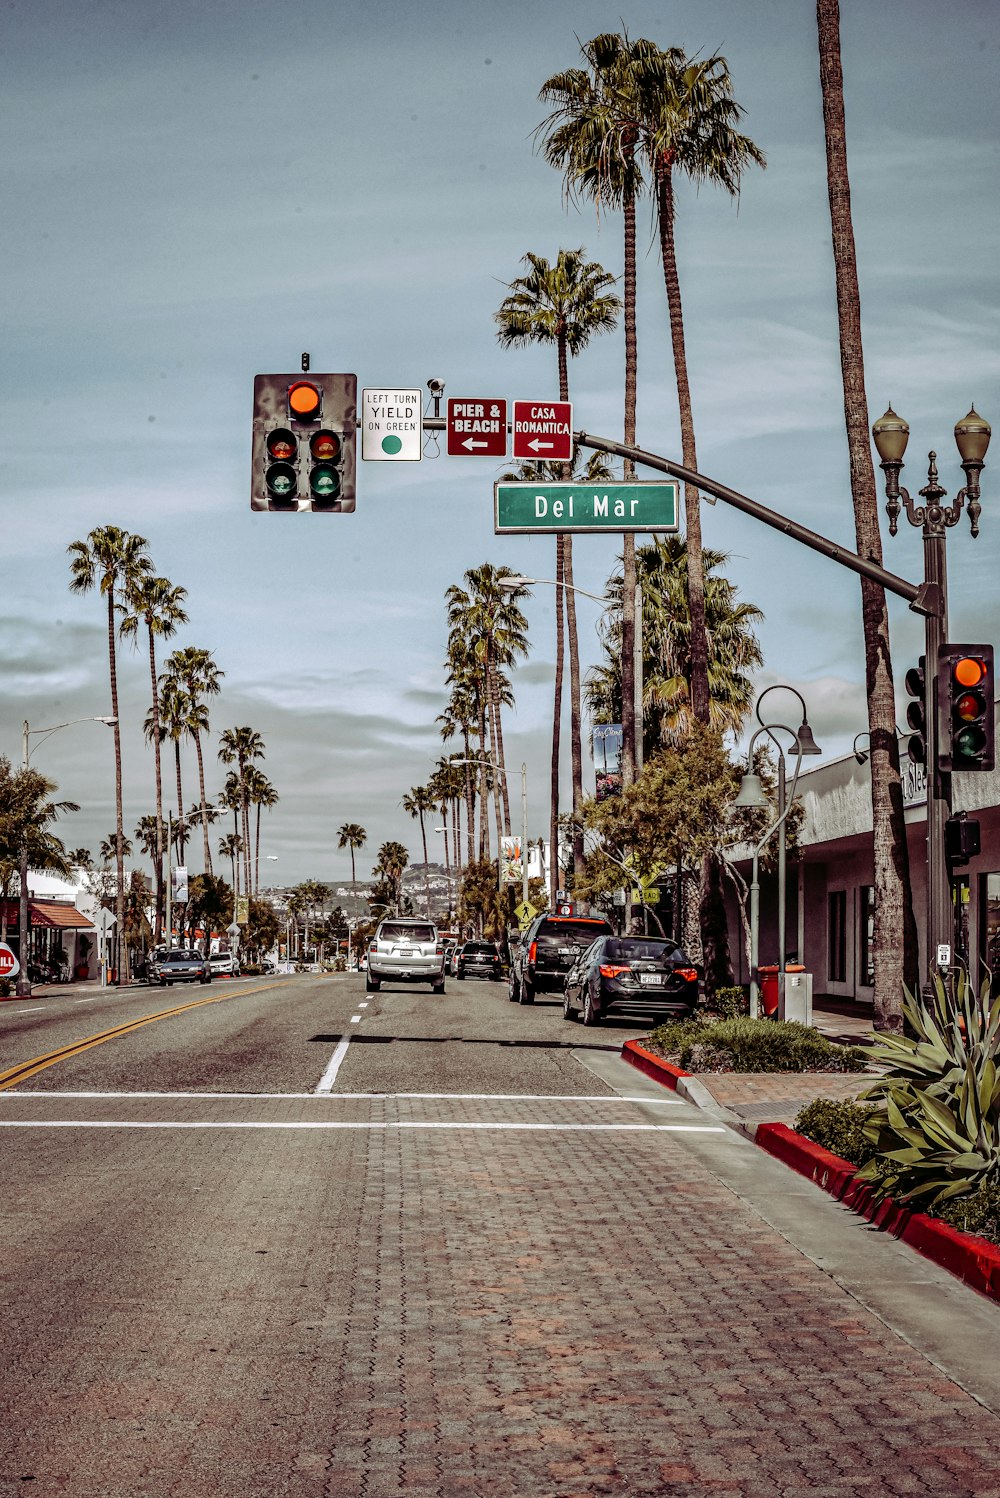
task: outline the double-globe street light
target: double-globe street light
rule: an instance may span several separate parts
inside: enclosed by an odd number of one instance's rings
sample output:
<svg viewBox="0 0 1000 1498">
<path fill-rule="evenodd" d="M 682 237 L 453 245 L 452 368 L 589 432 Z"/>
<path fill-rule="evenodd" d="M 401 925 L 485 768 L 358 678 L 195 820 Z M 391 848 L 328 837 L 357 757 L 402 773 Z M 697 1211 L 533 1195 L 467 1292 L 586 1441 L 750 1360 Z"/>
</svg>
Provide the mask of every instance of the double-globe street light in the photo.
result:
<svg viewBox="0 0 1000 1498">
<path fill-rule="evenodd" d="M 19 957 L 20 967 L 15 990 L 19 997 L 31 997 L 31 986 L 28 972 L 29 940 L 28 859 L 27 827 L 26 827 L 19 848 Z M 23 721 L 22 740 L 22 770 L 28 770 L 31 752 L 30 738 L 36 736 L 44 738 L 62 729 L 84 722 L 99 722 L 111 727 L 117 726 L 117 718 L 108 716 L 93 716 L 72 720 L 48 727 L 32 729 L 27 719 Z"/>
<path fill-rule="evenodd" d="M 872 435 L 884 474 L 890 534 L 897 534 L 899 516 L 904 505 L 909 524 L 922 529 L 924 560 L 924 591 L 934 608 L 925 614 L 925 733 L 927 781 L 927 856 L 928 860 L 926 958 L 929 969 L 938 950 L 951 946 L 953 921 L 945 849 L 945 827 L 951 804 L 951 774 L 939 768 L 939 728 L 936 698 L 939 652 L 948 637 L 946 531 L 957 524 L 967 500 L 972 537 L 977 537 L 981 510 L 979 478 L 991 437 L 991 426 L 973 409 L 955 425 L 954 434 L 966 482 L 949 507 L 941 503 L 948 493 L 939 485 L 935 451 L 929 452 L 928 483 L 918 493 L 925 503 L 918 506 L 906 489 L 898 485 L 909 434 L 909 425 L 890 408 L 873 426 Z"/>
<path fill-rule="evenodd" d="M 775 832 L 780 831 L 778 847 L 778 907 L 779 999 L 783 990 L 786 960 L 786 821 L 792 805 L 803 756 L 815 756 L 821 753 L 808 722 L 805 701 L 797 689 L 776 683 L 762 693 L 756 704 L 756 715 L 761 726 L 752 735 L 748 749 L 748 772 L 744 775 L 734 804 L 741 808 L 768 809 L 771 804 L 764 792 L 758 775 L 753 772 L 753 755 L 757 740 L 766 734 L 778 749 L 777 816 L 753 850 L 750 902 L 751 951 L 750 958 L 750 1016 L 757 1019 L 759 1012 L 759 855 Z M 768 694 L 775 690 L 790 691 L 797 697 L 802 708 L 802 719 L 798 729 L 776 722 L 765 722 L 761 715 L 761 705 Z M 788 747 L 797 753 L 790 795 L 786 794 L 785 748 L 776 736 L 778 730 L 790 734 L 792 742 Z"/>
</svg>

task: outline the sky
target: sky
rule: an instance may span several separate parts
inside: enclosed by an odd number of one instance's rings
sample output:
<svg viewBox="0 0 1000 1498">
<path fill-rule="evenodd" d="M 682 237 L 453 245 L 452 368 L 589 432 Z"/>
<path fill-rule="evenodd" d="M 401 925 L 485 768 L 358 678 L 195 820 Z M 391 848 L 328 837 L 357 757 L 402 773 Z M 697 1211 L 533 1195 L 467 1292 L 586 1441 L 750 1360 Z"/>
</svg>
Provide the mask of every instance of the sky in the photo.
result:
<svg viewBox="0 0 1000 1498">
<path fill-rule="evenodd" d="M 747 132 L 767 155 L 767 169 L 748 172 L 739 204 L 713 189 L 678 184 L 677 240 L 700 471 L 853 548 L 814 10 L 809 0 L 688 0 L 477 7 L 451 0 L 420 10 L 397 3 L 93 0 L 84 5 L 16 0 L 6 7 L 0 95 L 4 332 L 0 389 L 3 567 L 0 589 L 0 753 L 20 762 L 22 730 L 110 713 L 106 621 L 100 597 L 70 595 L 67 545 L 108 523 L 145 536 L 157 571 L 188 590 L 189 623 L 169 644 L 209 648 L 225 675 L 212 730 L 250 723 L 266 740 L 264 768 L 281 800 L 265 818 L 261 850 L 274 883 L 350 878 L 350 857 L 335 846 L 342 822 L 367 828 L 359 875 L 389 837 L 421 856 L 418 829 L 399 804 L 445 751 L 435 719 L 444 707 L 445 589 L 485 560 L 543 579 L 554 575 L 552 538 L 493 535 L 492 460 L 428 455 L 420 463 L 359 463 L 355 514 L 326 516 L 251 514 L 249 495 L 253 376 L 301 367 L 357 373 L 359 385 L 421 387 L 443 378 L 448 397 L 552 398 L 558 383 L 552 349 L 501 350 L 492 317 L 527 250 L 547 257 L 580 245 L 616 277 L 622 274 L 621 218 L 565 204 L 560 177 L 533 147 L 542 81 L 579 61 L 579 42 L 608 29 L 727 58 Z M 871 419 L 891 402 L 912 426 L 903 483 L 918 491 L 932 447 L 950 493 L 962 484 L 951 429 L 972 403 L 990 420 L 1000 411 L 997 28 L 988 0 L 842 0 L 841 19 L 849 157 Z M 722 504 L 703 508 L 704 543 L 729 553 L 725 571 L 763 613 L 761 689 L 782 682 L 800 691 L 826 756 L 844 755 L 866 725 L 859 585 L 854 575 Z M 553 589 L 540 584 L 526 606 L 532 653 L 513 678 L 517 705 L 504 726 L 509 762 L 527 767 L 530 836 L 546 830 L 554 636 Z M 663 285 L 648 204 L 640 205 L 638 443 L 679 461 L 680 443 Z M 60 824 L 68 847 L 96 846 L 115 826 L 112 733 L 86 721 L 33 741 L 32 759 L 81 810 Z M 948 534 L 952 638 L 996 640 L 1000 541 L 988 454 L 980 539 L 963 522 Z M 146 654 L 122 645 L 119 658 L 127 831 L 154 806 L 152 756 L 141 738 L 150 687 Z M 597 339 L 569 368 L 576 427 L 620 438 L 624 352 L 621 330 Z M 577 586 L 602 596 L 621 549 L 620 537 L 580 536 L 574 545 Z M 889 610 L 897 682 L 921 650 L 921 621 L 896 599 Z M 921 537 L 903 521 L 894 541 L 882 519 L 886 566 L 919 581 Z M 583 670 L 599 659 L 598 604 L 578 599 Z M 196 796 L 194 753 L 184 751 L 185 804 Z M 222 789 L 212 743 L 208 794 Z"/>
</svg>

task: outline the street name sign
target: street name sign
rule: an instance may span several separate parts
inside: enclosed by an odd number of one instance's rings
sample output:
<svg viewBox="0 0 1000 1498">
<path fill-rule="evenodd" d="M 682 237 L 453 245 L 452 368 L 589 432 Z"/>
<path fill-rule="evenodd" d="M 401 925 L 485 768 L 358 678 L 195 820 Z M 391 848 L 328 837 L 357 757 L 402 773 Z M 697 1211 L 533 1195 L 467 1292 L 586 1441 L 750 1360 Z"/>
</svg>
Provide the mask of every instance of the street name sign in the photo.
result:
<svg viewBox="0 0 1000 1498">
<path fill-rule="evenodd" d="M 421 392 L 415 389 L 365 388 L 362 392 L 361 433 L 361 458 L 368 461 L 417 461 L 421 459 L 423 442 Z"/>
<path fill-rule="evenodd" d="M 512 452 L 515 458 L 551 462 L 572 460 L 572 404 L 568 402 L 514 400 L 513 406 L 512 434 L 513 440 Z"/>
<path fill-rule="evenodd" d="M 678 532 L 678 485 L 673 481 L 591 485 L 584 483 L 533 484 L 529 482 L 496 482 L 495 487 L 495 533 L 624 532 Z"/>
<path fill-rule="evenodd" d="M 483 398 L 449 398 L 447 405 L 447 455 L 464 455 L 494 457 L 507 457 L 507 399 Z"/>
</svg>

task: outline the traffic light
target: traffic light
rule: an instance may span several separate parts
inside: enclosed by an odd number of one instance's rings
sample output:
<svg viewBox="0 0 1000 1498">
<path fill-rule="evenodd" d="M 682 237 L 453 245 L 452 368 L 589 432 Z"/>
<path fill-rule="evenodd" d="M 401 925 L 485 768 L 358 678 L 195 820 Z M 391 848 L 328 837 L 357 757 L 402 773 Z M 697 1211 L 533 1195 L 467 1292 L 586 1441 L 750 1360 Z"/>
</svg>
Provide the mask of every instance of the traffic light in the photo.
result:
<svg viewBox="0 0 1000 1498">
<path fill-rule="evenodd" d="M 253 438 L 251 507 L 256 511 L 342 513 L 354 511 L 356 499 L 356 449 L 357 381 L 355 374 L 310 374 L 306 375 L 276 374 L 257 375 L 254 381 Z"/>
<path fill-rule="evenodd" d="M 978 856 L 981 850 L 981 832 L 979 820 L 968 819 L 967 813 L 963 811 L 948 818 L 945 824 L 945 848 L 947 861 L 953 867 L 967 864 L 971 858 Z"/>
<path fill-rule="evenodd" d="M 949 643 L 939 648 L 938 674 L 939 768 L 948 772 L 990 771 L 995 766 L 994 695 L 994 651 L 991 645 Z"/>
<path fill-rule="evenodd" d="M 926 657 L 921 655 L 917 666 L 908 670 L 904 679 L 906 692 L 912 699 L 907 706 L 906 721 L 912 733 L 908 743 L 908 754 L 911 761 L 917 764 L 926 764 L 926 680 L 925 671 Z"/>
</svg>

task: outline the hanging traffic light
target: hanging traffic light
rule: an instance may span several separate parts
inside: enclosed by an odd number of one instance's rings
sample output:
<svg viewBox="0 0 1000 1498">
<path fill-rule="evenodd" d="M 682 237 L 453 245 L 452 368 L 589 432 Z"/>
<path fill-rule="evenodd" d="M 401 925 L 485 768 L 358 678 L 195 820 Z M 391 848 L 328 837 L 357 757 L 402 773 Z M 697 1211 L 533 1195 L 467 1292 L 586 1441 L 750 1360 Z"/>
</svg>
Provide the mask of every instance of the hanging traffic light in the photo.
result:
<svg viewBox="0 0 1000 1498">
<path fill-rule="evenodd" d="M 305 378 L 289 374 L 259 374 L 254 381 L 253 440 L 251 506 L 254 510 L 295 512 L 308 511 L 334 513 L 353 512 L 356 501 L 356 432 L 357 382 L 355 374 L 310 374 Z"/>
<path fill-rule="evenodd" d="M 906 721 L 912 733 L 908 743 L 908 754 L 911 761 L 917 764 L 926 764 L 926 678 L 925 673 L 926 657 L 921 655 L 917 666 L 908 670 L 904 678 L 906 692 L 911 698 L 906 711 Z"/>
<path fill-rule="evenodd" d="M 948 644 L 940 646 L 938 664 L 939 767 L 944 772 L 986 771 L 994 769 L 995 760 L 994 691 L 994 651 L 991 645 Z"/>
</svg>

